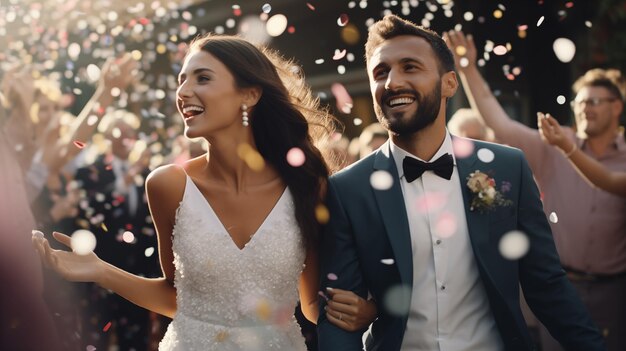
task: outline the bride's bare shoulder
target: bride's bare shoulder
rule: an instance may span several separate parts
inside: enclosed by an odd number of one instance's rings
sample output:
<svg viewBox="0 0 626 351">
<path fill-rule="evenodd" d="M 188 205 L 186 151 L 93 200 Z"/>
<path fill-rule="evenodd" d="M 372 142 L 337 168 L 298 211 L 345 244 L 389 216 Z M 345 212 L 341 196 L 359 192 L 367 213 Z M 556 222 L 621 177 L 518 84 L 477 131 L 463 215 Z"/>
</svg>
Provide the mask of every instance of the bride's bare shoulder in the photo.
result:
<svg viewBox="0 0 626 351">
<path fill-rule="evenodd" d="M 146 189 L 149 197 L 151 193 L 162 197 L 167 195 L 172 196 L 176 199 L 182 198 L 184 192 L 186 181 L 186 176 L 191 175 L 196 168 L 200 166 L 203 162 L 206 163 L 206 159 L 199 157 L 190 160 L 181 165 L 173 164 L 164 165 L 157 168 L 150 173 L 146 180 Z"/>
</svg>

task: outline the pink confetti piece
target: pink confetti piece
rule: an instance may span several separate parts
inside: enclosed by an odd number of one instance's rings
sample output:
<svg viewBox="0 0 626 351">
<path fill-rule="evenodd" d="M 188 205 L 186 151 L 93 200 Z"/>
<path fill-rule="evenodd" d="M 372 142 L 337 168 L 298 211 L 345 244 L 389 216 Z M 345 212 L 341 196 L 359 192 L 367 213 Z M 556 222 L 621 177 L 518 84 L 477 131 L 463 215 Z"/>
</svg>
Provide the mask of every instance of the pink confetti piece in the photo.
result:
<svg viewBox="0 0 626 351">
<path fill-rule="evenodd" d="M 499 56 L 505 55 L 508 51 L 506 47 L 503 45 L 499 45 L 495 47 L 494 46 L 493 53 Z"/>
<path fill-rule="evenodd" d="M 353 101 L 345 87 L 340 83 L 335 83 L 331 86 L 331 90 L 336 100 L 336 105 L 339 110 L 344 113 L 349 114 L 353 105 Z"/>
<path fill-rule="evenodd" d="M 300 148 L 294 147 L 289 150 L 286 155 L 287 162 L 293 167 L 298 167 L 302 166 L 305 162 L 306 161 L 306 157 L 304 153 Z"/>
<path fill-rule="evenodd" d="M 110 328 L 112 324 L 112 322 L 110 321 L 104 326 L 103 331 L 103 332 L 107 332 Z"/>
<path fill-rule="evenodd" d="M 77 148 L 82 149 L 87 145 L 83 142 L 79 141 L 75 140 L 77 141 L 73 141 L 73 143 Z"/>
<path fill-rule="evenodd" d="M 330 300 L 326 294 L 322 291 L 318 291 L 318 295 L 322 297 L 327 301 L 329 301 Z"/>
<path fill-rule="evenodd" d="M 345 57 L 347 50 L 345 49 L 342 50 L 336 49 L 333 58 L 333 60 L 339 60 Z"/>
<path fill-rule="evenodd" d="M 308 8 L 312 11 L 315 11 L 315 9 L 314 5 L 311 5 L 313 4 L 307 2 L 306 4 Z"/>
<path fill-rule="evenodd" d="M 329 273 L 327 276 L 328 279 L 332 281 L 334 281 L 338 279 L 337 275 L 333 273 Z"/>
</svg>

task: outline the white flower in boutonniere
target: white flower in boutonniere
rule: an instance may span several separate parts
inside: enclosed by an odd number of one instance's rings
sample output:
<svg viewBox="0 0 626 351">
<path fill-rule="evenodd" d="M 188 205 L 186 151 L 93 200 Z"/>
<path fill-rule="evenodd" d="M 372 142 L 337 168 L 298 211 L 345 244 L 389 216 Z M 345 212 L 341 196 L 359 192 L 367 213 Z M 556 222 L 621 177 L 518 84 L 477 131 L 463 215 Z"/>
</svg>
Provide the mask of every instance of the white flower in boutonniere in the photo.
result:
<svg viewBox="0 0 626 351">
<path fill-rule="evenodd" d="M 471 212 L 476 209 L 481 212 L 485 211 L 492 210 L 497 206 L 508 206 L 512 204 L 512 200 L 505 199 L 502 193 L 510 190 L 511 185 L 507 182 L 503 182 L 501 189 L 502 192 L 496 190 L 496 184 L 495 180 L 484 173 L 477 170 L 469 175 L 467 179 L 467 186 L 474 195 L 471 201 L 470 208 Z"/>
</svg>

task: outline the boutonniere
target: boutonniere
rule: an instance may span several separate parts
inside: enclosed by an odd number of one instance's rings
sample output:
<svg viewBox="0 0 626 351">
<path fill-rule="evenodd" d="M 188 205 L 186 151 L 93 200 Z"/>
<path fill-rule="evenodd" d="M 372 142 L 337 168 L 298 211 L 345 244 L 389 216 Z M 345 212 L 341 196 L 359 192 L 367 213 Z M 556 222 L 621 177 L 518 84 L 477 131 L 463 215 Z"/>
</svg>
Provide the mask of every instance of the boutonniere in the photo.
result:
<svg viewBox="0 0 626 351">
<path fill-rule="evenodd" d="M 501 191 L 496 190 L 496 184 L 495 179 L 482 172 L 477 170 L 470 174 L 467 179 L 467 186 L 473 194 L 470 206 L 470 211 L 478 210 L 478 211 L 483 212 L 493 210 L 497 206 L 508 206 L 512 204 L 512 201 L 504 198 L 503 193 L 504 193 L 510 190 L 511 184 L 504 181 L 501 187 Z"/>
</svg>

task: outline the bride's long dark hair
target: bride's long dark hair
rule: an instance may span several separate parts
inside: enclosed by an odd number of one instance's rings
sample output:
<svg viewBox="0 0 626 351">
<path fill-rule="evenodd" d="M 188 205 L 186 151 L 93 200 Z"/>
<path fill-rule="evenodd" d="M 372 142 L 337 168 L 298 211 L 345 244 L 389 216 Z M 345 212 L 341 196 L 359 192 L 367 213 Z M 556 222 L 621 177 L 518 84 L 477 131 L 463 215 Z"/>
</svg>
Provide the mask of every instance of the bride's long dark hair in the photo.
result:
<svg viewBox="0 0 626 351">
<path fill-rule="evenodd" d="M 228 68 L 239 88 L 258 87 L 262 88 L 262 95 L 250 115 L 250 124 L 258 151 L 266 161 L 277 170 L 293 195 L 297 222 L 308 245 L 316 242 L 320 227 L 315 211 L 321 206 L 328 176 L 334 167 L 332 159 L 323 157 L 321 150 L 325 150 L 334 130 L 336 120 L 327 110 L 320 108 L 319 99 L 315 98 L 306 84 L 298 66 L 284 59 L 277 53 L 266 48 L 260 48 L 239 37 L 208 34 L 197 38 L 190 44 L 189 52 L 200 50 L 210 53 Z M 305 163 L 299 167 L 293 167 L 287 162 L 286 153 L 294 147 L 301 149 L 305 157 Z"/>
</svg>

